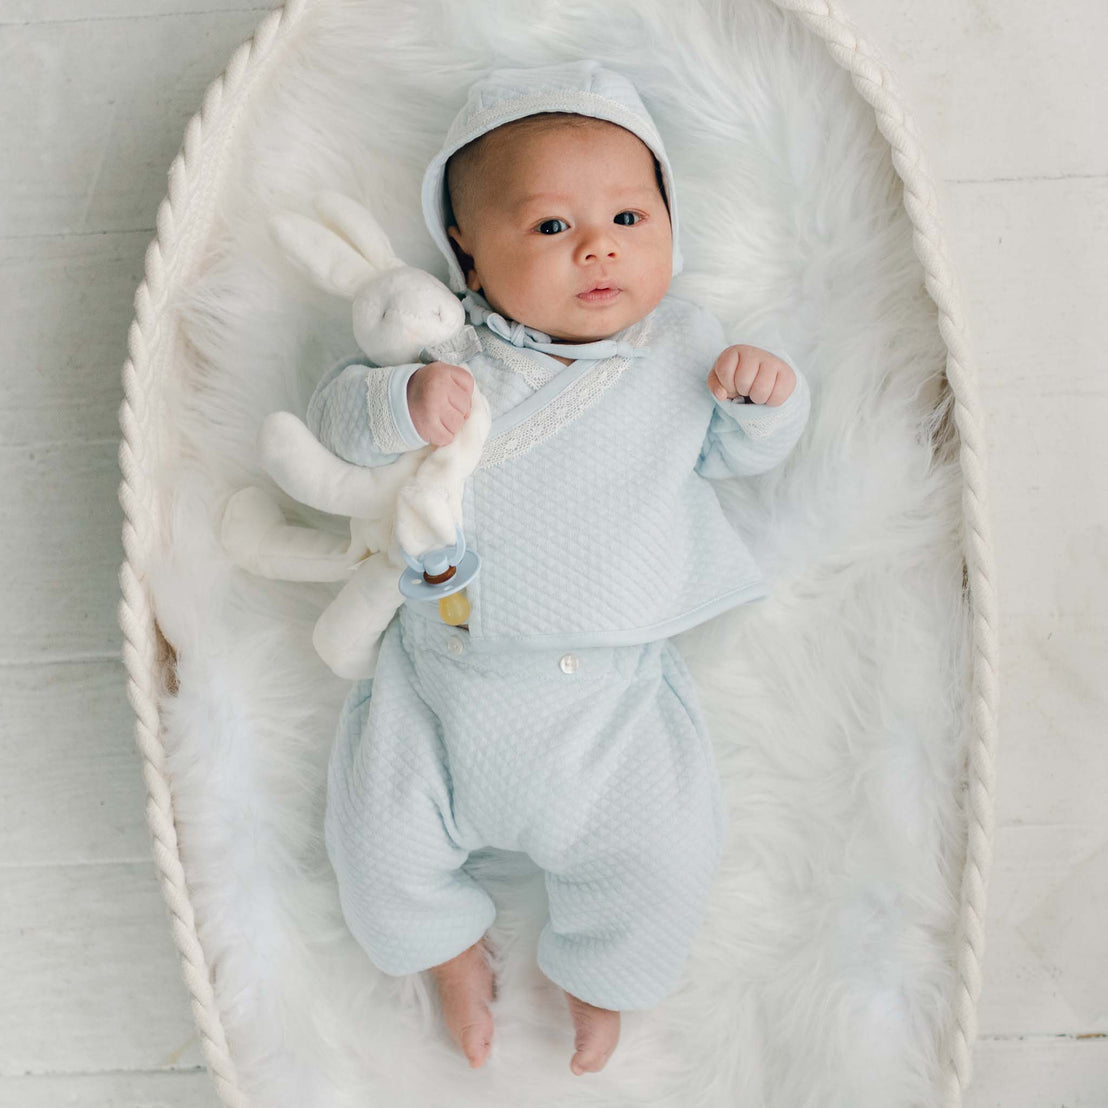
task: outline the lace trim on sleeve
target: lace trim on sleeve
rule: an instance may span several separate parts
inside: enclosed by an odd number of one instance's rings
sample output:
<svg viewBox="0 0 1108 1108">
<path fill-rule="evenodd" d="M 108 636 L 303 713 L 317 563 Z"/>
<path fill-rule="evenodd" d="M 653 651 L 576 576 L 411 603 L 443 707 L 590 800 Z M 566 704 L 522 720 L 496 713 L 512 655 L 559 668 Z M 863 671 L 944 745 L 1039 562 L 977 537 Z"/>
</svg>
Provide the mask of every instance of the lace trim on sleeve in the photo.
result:
<svg viewBox="0 0 1108 1108">
<path fill-rule="evenodd" d="M 389 380 L 396 367 L 368 367 L 366 376 L 367 392 L 367 410 L 369 429 L 376 449 L 383 453 L 399 453 L 409 449 L 398 429 L 392 415 L 389 394 Z"/>
</svg>

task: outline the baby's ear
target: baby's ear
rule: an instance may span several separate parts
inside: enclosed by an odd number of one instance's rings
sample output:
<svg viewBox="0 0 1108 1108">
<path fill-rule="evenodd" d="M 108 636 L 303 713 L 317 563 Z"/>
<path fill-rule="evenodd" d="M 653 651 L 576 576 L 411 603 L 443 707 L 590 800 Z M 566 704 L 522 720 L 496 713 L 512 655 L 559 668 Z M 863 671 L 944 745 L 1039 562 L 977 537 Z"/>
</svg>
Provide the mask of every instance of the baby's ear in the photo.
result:
<svg viewBox="0 0 1108 1108">
<path fill-rule="evenodd" d="M 471 260 L 471 256 L 465 251 L 464 242 L 460 229 L 455 225 L 450 225 L 446 230 L 455 254 L 459 259 L 464 258 Z"/>
<path fill-rule="evenodd" d="M 467 287 L 474 288 L 471 280 L 475 275 L 474 261 L 471 255 L 466 252 L 463 246 L 462 231 L 455 225 L 451 225 L 447 229 L 453 251 L 462 272 L 465 276 Z"/>
</svg>

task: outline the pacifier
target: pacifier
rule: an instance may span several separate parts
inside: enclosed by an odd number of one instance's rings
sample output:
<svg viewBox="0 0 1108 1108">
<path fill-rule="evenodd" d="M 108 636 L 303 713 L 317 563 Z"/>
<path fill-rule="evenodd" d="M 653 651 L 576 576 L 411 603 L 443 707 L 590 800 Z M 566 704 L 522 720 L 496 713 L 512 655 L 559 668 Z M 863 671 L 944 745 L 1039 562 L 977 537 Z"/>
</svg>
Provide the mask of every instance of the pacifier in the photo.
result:
<svg viewBox="0 0 1108 1108">
<path fill-rule="evenodd" d="M 439 547 L 426 552 L 421 559 L 414 557 L 401 547 L 401 553 L 409 566 L 399 578 L 399 589 L 404 596 L 414 600 L 425 601 L 438 600 L 440 619 L 453 627 L 468 621 L 471 609 L 464 590 L 480 571 L 480 559 L 476 552 L 467 549 L 461 526 L 456 524 L 456 540 L 453 546 Z"/>
</svg>

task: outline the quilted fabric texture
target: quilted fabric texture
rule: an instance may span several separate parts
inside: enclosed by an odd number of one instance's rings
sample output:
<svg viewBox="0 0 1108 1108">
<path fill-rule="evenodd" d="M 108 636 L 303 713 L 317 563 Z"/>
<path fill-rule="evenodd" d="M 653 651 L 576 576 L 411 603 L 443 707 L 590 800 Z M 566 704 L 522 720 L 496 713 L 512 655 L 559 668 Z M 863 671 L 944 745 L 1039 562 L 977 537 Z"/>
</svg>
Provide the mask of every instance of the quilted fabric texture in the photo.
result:
<svg viewBox="0 0 1108 1108">
<path fill-rule="evenodd" d="M 742 540 L 724 516 L 709 479 L 757 473 L 780 463 L 792 448 L 806 424 L 810 405 L 808 387 L 799 369 L 795 392 L 777 408 L 720 402 L 708 390 L 705 378 L 725 342 L 719 320 L 697 304 L 667 295 L 649 316 L 649 356 L 634 359 L 593 402 L 547 439 L 495 465 L 480 465 L 466 481 L 463 501 L 465 543 L 482 558 L 482 570 L 469 587 L 471 646 L 480 651 L 627 645 L 669 637 L 735 605 L 767 595 L 767 584 Z M 324 376 L 309 405 L 308 424 L 330 450 L 358 464 L 383 464 L 398 456 L 376 451 L 366 415 L 366 370 L 349 366 Z M 534 394 L 533 383 L 517 369 L 521 356 L 563 369 L 540 351 L 511 348 L 479 326 L 473 329 L 483 348 L 466 363 L 489 401 L 494 420 Z M 405 602 L 424 618 L 438 622 L 437 605 Z M 610 358 L 591 364 L 585 377 L 601 373 Z M 506 432 L 519 435 L 528 420 Z M 743 428 L 757 422 L 756 436 Z"/>
<path fill-rule="evenodd" d="M 370 403 L 373 379 L 383 368 L 367 365 L 363 355 L 359 354 L 342 360 L 325 373 L 316 386 L 307 408 L 305 423 L 316 437 L 335 454 L 354 464 L 365 466 L 383 465 L 400 458 L 399 435 L 389 436 L 394 441 L 382 442 L 371 433 Z M 409 370 L 411 365 L 391 367 L 395 372 Z"/>
<path fill-rule="evenodd" d="M 674 988 L 701 922 L 706 898 L 728 827 L 709 737 L 690 676 L 677 649 L 668 640 L 627 647 L 488 655 L 473 651 L 466 632 L 416 617 L 405 604 L 385 632 L 375 678 L 355 684 L 344 705 L 329 765 L 326 839 L 348 925 L 372 961 L 386 974 L 412 973 L 446 961 L 477 941 L 496 916 L 493 901 L 462 867 L 470 851 L 485 846 L 524 851 L 545 870 L 550 913 L 539 939 L 538 966 L 556 984 L 596 1006 L 624 1010 L 652 1008 Z"/>
</svg>

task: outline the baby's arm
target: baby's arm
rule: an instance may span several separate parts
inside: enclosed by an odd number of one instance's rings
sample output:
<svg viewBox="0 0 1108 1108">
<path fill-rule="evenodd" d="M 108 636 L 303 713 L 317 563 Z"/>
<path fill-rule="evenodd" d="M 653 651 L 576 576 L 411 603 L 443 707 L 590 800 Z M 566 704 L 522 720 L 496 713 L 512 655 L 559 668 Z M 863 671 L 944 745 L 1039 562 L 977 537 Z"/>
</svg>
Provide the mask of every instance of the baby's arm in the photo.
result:
<svg viewBox="0 0 1108 1108">
<path fill-rule="evenodd" d="M 439 362 L 380 367 L 346 361 L 338 364 L 321 379 L 309 402 L 305 423 L 327 449 L 348 461 L 363 466 L 383 465 L 396 460 L 401 453 L 429 445 L 446 445 L 467 416 L 473 378 L 466 369 Z"/>
<path fill-rule="evenodd" d="M 807 422 L 810 409 L 810 391 L 805 377 L 781 353 L 775 354 L 752 347 L 727 347 L 722 326 L 712 312 L 705 310 L 699 324 L 708 337 L 708 349 L 720 352 L 705 385 L 713 395 L 715 406 L 702 449 L 695 468 L 704 477 L 715 480 L 731 476 L 748 476 L 765 472 L 780 464 L 796 444 Z M 742 399 L 721 399 L 714 391 L 720 388 L 720 373 L 737 386 L 752 388 L 740 380 L 754 372 L 759 355 L 770 354 L 762 368 L 757 370 L 750 396 L 753 403 L 744 403 Z M 778 403 L 767 403 L 787 390 L 785 398 Z"/>
</svg>

